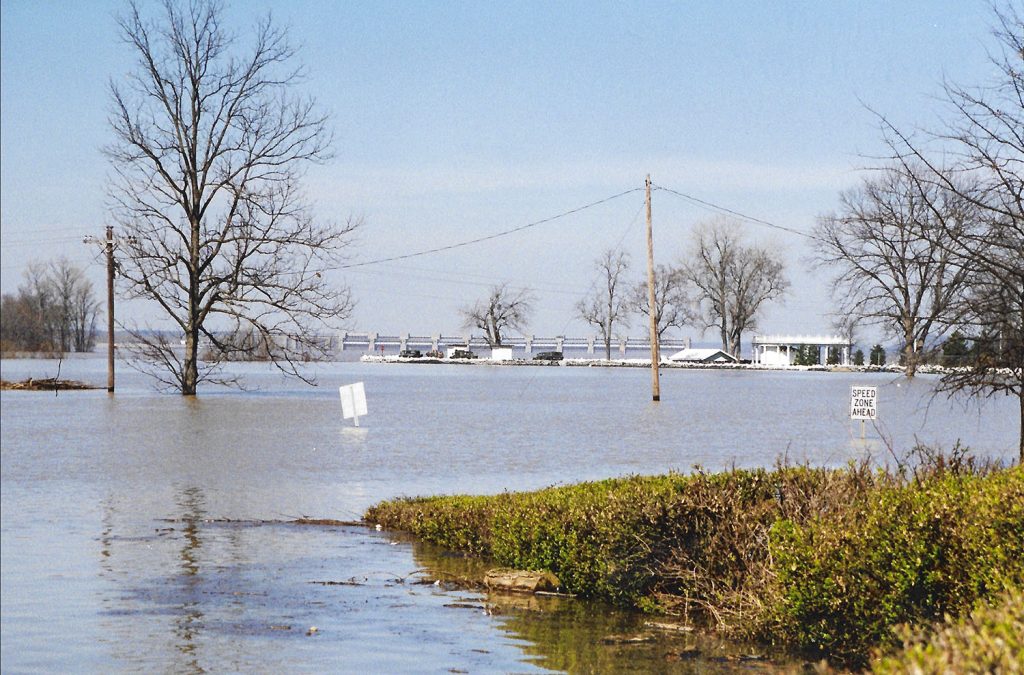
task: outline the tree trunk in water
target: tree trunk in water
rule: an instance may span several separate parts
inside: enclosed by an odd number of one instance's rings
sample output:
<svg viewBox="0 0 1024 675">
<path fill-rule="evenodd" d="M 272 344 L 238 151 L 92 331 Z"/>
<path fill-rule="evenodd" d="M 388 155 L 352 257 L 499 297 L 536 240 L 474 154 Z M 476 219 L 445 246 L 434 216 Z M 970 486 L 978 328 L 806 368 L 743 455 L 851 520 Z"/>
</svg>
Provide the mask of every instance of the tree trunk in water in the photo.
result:
<svg viewBox="0 0 1024 675">
<path fill-rule="evenodd" d="M 197 392 L 198 370 L 198 336 L 197 331 L 191 330 L 186 332 L 185 341 L 185 352 L 182 371 L 181 386 L 181 394 L 184 396 L 194 396 Z"/>
<path fill-rule="evenodd" d="M 913 347 L 908 346 L 904 351 L 905 375 L 908 379 L 915 377 L 916 371 L 918 366 L 919 356 L 916 352 Z"/>
<path fill-rule="evenodd" d="M 917 344 L 912 330 L 909 326 L 905 328 L 903 357 L 905 368 L 905 375 L 908 379 L 912 379 L 915 375 L 918 364 L 919 355 L 917 349 Z"/>
</svg>

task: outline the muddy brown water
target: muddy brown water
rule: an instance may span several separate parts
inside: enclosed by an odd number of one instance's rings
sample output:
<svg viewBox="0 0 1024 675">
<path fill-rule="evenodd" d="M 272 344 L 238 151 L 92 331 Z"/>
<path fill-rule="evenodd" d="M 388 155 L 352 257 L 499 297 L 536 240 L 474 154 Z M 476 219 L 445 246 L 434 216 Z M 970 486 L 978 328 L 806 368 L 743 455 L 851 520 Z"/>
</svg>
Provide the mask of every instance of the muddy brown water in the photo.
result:
<svg viewBox="0 0 1024 675">
<path fill-rule="evenodd" d="M 886 375 L 680 371 L 663 373 L 661 404 L 649 402 L 649 373 L 628 369 L 411 366 L 347 363 L 320 366 L 318 389 L 287 381 L 260 365 L 237 365 L 256 391 L 207 390 L 195 401 L 154 392 L 141 377 L 122 370 L 114 397 L 104 391 L 0 393 L 0 495 L 1 669 L 5 672 L 686 672 L 774 670 L 780 657 L 753 646 L 649 628 L 644 617 L 577 600 L 492 595 L 449 582 L 485 565 L 367 527 L 289 524 L 296 517 L 356 520 L 369 504 L 398 495 L 515 490 L 637 473 L 773 464 L 780 455 L 834 467 L 869 452 L 885 457 L 883 437 L 898 449 L 917 440 L 950 447 L 958 438 L 985 456 L 1011 460 L 1016 450 L 1015 406 L 998 398 L 980 409 L 930 397 L 934 381 L 923 377 L 910 384 Z M 879 386 L 880 421 L 862 444 L 859 427 L 847 420 L 850 385 Z M 371 410 L 358 430 L 340 418 L 337 386 L 364 380 Z M 1 376 L 9 380 L 54 376 L 56 361 L 4 360 Z M 105 384 L 103 358 L 65 360 L 60 376 Z"/>
</svg>

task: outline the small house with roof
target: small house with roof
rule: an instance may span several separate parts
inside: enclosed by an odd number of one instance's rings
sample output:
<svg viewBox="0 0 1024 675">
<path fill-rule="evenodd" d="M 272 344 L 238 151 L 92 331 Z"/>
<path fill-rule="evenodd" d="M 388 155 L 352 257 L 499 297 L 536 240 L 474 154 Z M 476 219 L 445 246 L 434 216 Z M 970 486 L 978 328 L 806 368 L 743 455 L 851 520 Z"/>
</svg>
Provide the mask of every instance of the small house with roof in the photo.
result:
<svg viewBox="0 0 1024 675">
<path fill-rule="evenodd" d="M 734 363 L 738 362 L 736 358 L 720 349 L 706 348 L 686 348 L 675 353 L 668 357 L 669 361 L 675 362 L 696 363 L 713 364 Z"/>
</svg>

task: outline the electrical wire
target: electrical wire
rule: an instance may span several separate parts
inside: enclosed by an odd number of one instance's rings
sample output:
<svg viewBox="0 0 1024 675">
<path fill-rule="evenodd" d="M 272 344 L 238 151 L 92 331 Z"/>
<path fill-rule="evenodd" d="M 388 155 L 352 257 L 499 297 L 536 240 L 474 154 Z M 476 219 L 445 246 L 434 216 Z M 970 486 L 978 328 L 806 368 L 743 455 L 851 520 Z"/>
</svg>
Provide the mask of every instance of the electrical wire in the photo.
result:
<svg viewBox="0 0 1024 675">
<path fill-rule="evenodd" d="M 412 253 L 324 268 L 328 270 L 338 270 L 349 269 L 425 256 L 492 240 L 519 232 L 569 216 L 639 191 L 644 188 L 633 188 L 614 195 L 583 205 L 549 217 L 506 230 L 481 237 L 431 249 Z"/>
<path fill-rule="evenodd" d="M 67 236 L 39 238 L 26 239 L 16 238 L 12 239 L 8 238 L 2 240 L 3 246 L 34 246 L 63 243 L 68 243 L 82 240 L 82 236 L 69 235 Z"/>
<path fill-rule="evenodd" d="M 812 234 L 785 226 L 779 225 L 763 219 L 747 215 L 742 213 L 667 187 L 652 184 L 652 188 L 670 193 L 686 200 L 692 203 L 723 213 L 729 214 L 750 222 L 774 229 L 793 234 L 813 240 L 818 239 Z"/>
</svg>

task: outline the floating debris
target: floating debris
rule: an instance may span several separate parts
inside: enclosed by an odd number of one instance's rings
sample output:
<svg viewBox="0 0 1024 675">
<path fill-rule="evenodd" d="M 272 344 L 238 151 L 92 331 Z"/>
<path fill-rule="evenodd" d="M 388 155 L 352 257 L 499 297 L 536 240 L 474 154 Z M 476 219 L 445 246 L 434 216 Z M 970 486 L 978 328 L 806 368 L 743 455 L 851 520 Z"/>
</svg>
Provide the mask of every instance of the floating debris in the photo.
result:
<svg viewBox="0 0 1024 675">
<path fill-rule="evenodd" d="M 655 640 L 654 636 L 650 635 L 623 636 L 619 635 L 610 635 L 602 639 L 603 644 L 613 645 L 618 644 L 640 644 L 654 642 Z"/>
<path fill-rule="evenodd" d="M 557 592 L 562 584 L 557 577 L 549 572 L 528 571 L 503 568 L 497 568 L 486 571 L 484 582 L 487 588 L 497 590 L 532 593 L 543 592 Z"/>
<path fill-rule="evenodd" d="M 683 624 L 660 622 L 653 622 L 649 621 L 644 623 L 645 627 L 651 628 L 664 631 L 677 632 L 687 632 L 685 633 L 693 632 L 693 627 Z"/>
<path fill-rule="evenodd" d="M 444 604 L 443 607 L 447 608 L 470 609 L 486 611 L 486 607 L 482 605 L 469 603 L 460 603 L 452 603 Z"/>
<path fill-rule="evenodd" d="M 684 661 L 698 659 L 701 655 L 700 650 L 694 647 L 690 647 L 676 652 L 670 652 L 665 655 L 665 660 L 671 662 Z"/>
<path fill-rule="evenodd" d="M 77 381 L 71 380 L 61 380 L 57 378 L 47 378 L 39 379 L 29 378 L 25 380 L 16 382 L 4 380 L 0 380 L 0 390 L 46 391 L 88 390 L 97 389 L 100 387 Z"/>
</svg>

